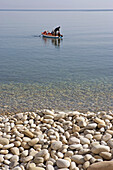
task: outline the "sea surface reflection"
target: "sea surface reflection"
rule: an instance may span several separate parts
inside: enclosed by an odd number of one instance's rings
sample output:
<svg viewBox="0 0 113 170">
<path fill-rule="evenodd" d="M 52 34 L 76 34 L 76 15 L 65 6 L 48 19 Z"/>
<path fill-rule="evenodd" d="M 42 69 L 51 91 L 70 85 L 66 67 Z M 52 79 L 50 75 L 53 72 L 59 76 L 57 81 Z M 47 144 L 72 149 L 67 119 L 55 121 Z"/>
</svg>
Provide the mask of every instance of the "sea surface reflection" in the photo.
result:
<svg viewBox="0 0 113 170">
<path fill-rule="evenodd" d="M 60 45 L 63 40 L 64 39 L 60 39 L 48 38 L 42 37 L 42 39 L 43 39 L 45 44 L 48 45 L 51 41 L 52 45 L 54 45 L 56 47 L 60 47 Z"/>
</svg>

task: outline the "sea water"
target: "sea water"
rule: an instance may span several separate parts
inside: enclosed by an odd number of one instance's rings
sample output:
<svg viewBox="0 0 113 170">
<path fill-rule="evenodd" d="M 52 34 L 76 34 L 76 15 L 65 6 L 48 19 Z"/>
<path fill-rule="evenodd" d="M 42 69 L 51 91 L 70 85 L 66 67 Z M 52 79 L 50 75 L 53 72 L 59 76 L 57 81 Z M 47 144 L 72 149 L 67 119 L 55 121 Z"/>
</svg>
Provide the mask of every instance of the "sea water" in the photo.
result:
<svg viewBox="0 0 113 170">
<path fill-rule="evenodd" d="M 101 110 L 113 110 L 113 11 L 102 10 L 102 11 L 97 10 L 93 11 L 44 11 L 8 11 L 0 11 L 0 112 L 8 112 L 31 111 L 41 108 L 50 108 L 62 110 L 75 110 L 86 111 L 90 110 L 94 111 Z M 57 26 L 61 26 L 61 32 L 64 38 L 60 40 L 56 39 L 46 39 L 40 36 L 44 30 L 52 31 Z"/>
</svg>

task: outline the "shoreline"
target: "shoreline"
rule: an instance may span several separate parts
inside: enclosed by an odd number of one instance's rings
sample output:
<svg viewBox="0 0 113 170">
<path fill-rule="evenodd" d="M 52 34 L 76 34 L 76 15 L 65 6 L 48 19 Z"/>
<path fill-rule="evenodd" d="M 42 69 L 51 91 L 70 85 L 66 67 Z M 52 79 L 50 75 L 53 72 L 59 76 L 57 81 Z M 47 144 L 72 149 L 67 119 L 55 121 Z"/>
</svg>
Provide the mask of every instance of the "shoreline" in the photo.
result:
<svg viewBox="0 0 113 170">
<path fill-rule="evenodd" d="M 106 111 L 113 110 L 113 86 L 112 81 L 104 80 L 100 81 L 88 82 L 87 81 L 79 82 L 67 82 L 47 83 L 49 84 L 41 83 L 26 84 L 20 83 L 14 84 L 16 83 L 5 84 L 1 83 L 0 86 L 0 113 L 13 113 L 29 111 L 36 111 L 37 109 L 52 108 L 55 110 L 63 110 L 61 111 L 70 110 L 77 110 L 81 112 L 85 112 L 89 111 L 96 112 L 102 110 Z"/>
<path fill-rule="evenodd" d="M 24 169 L 33 170 L 42 170 L 46 169 L 49 170 L 56 170 L 64 168 L 67 170 L 84 170 L 86 169 L 91 170 L 91 166 L 102 166 L 110 161 L 110 166 L 113 166 L 113 124 L 113 111 L 106 112 L 102 111 L 96 113 L 92 112 L 87 112 L 87 113 L 75 111 L 66 111 L 68 112 L 45 109 L 41 110 L 37 110 L 36 112 L 30 112 L 18 113 L 14 115 L 0 115 L 0 152 L 0 165 L 3 169 L 26 170 Z"/>
</svg>

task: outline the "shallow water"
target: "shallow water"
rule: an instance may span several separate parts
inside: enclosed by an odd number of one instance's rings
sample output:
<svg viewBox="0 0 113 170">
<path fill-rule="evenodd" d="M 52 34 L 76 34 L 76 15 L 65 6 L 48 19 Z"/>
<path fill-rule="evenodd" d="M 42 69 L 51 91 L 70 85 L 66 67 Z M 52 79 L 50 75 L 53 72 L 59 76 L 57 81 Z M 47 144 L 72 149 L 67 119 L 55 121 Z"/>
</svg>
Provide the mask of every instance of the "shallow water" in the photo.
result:
<svg viewBox="0 0 113 170">
<path fill-rule="evenodd" d="M 113 11 L 12 11 L 0 11 L 0 112 L 7 112 L 35 110 L 39 108 L 51 108 L 63 110 L 80 110 L 85 111 L 90 110 L 94 111 L 99 110 L 113 110 L 113 34 Z M 64 36 L 63 40 L 44 39 L 39 36 L 44 29 L 50 30 L 59 25 L 61 25 L 61 31 Z"/>
</svg>

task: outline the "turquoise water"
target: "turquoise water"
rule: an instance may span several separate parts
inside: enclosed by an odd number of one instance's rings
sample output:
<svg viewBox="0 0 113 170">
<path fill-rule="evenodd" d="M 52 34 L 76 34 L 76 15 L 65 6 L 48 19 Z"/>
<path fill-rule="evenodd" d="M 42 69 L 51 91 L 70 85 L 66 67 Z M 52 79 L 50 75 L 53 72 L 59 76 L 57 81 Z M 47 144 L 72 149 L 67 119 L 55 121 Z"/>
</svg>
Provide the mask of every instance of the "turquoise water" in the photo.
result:
<svg viewBox="0 0 113 170">
<path fill-rule="evenodd" d="M 51 108 L 63 110 L 90 110 L 94 111 L 99 110 L 108 110 L 113 109 L 113 35 L 113 11 L 0 11 L 0 112 L 7 112 L 35 110 L 41 108 Z M 40 35 L 42 31 L 47 30 L 51 31 L 55 27 L 61 25 L 61 31 L 64 36 L 63 40 L 44 39 L 38 35 Z"/>
</svg>

